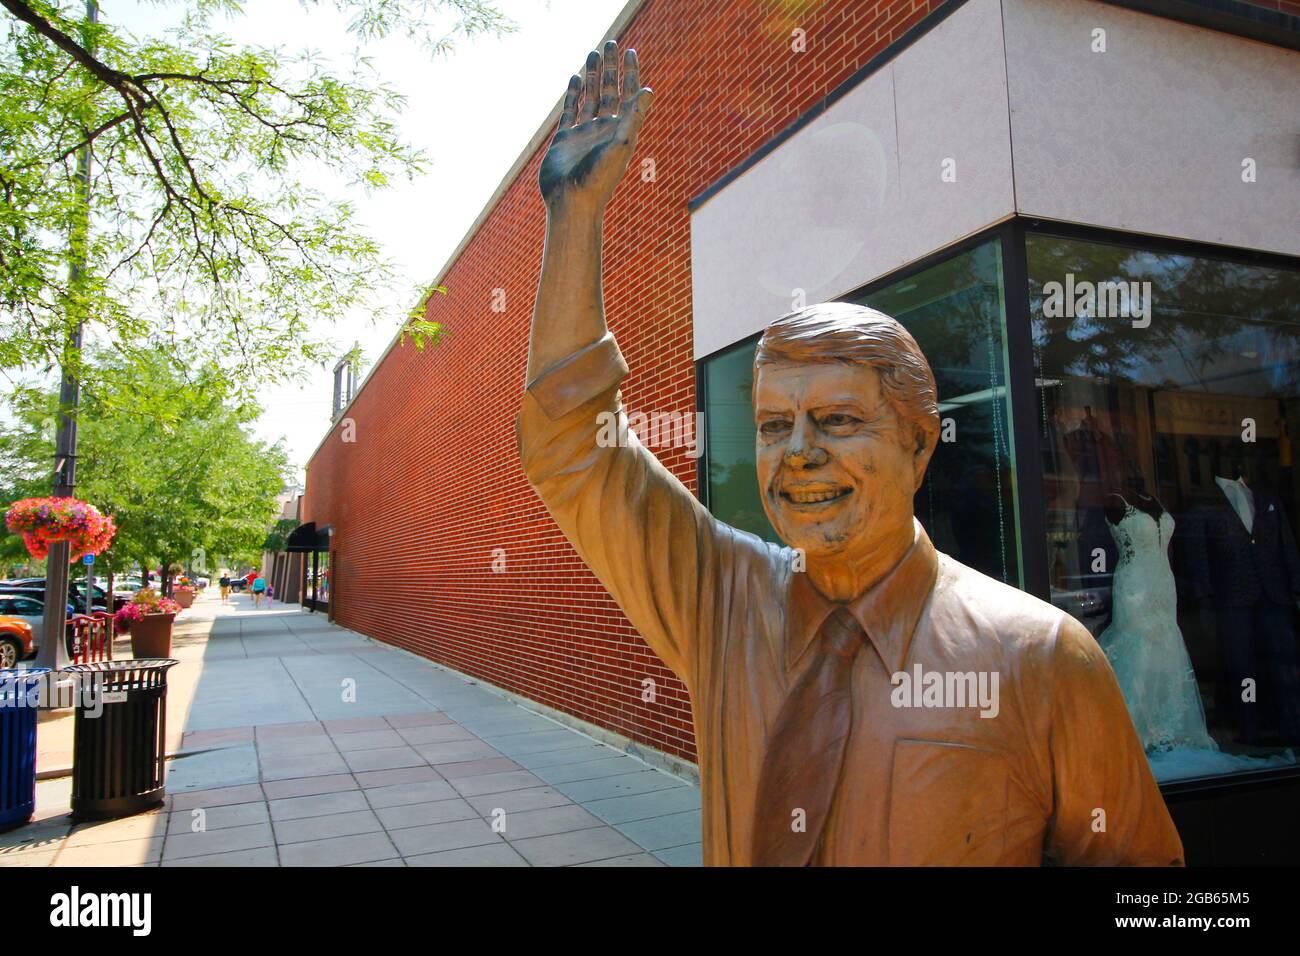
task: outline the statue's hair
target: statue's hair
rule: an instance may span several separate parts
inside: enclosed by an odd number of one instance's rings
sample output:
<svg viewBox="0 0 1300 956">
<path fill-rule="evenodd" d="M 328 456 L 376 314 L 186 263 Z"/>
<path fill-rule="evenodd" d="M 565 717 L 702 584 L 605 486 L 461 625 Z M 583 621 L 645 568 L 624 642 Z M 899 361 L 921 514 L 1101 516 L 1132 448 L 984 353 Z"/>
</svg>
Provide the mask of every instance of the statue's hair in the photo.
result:
<svg viewBox="0 0 1300 956">
<path fill-rule="evenodd" d="M 901 424 L 912 428 L 917 448 L 931 448 L 940 428 L 935 378 L 926 358 L 912 336 L 897 320 L 874 309 L 845 302 L 830 302 L 809 306 L 782 316 L 767 327 L 758 344 L 754 364 L 756 389 L 760 366 L 781 363 L 825 363 L 842 362 L 865 365 L 877 370 L 883 391 Z"/>
</svg>

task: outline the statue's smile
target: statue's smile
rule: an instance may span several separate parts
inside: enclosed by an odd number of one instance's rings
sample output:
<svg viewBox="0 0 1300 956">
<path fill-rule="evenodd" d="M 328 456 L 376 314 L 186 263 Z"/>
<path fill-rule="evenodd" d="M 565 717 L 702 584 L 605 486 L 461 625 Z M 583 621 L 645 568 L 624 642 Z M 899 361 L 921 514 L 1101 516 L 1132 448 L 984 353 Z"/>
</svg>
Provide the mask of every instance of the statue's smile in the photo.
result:
<svg viewBox="0 0 1300 956">
<path fill-rule="evenodd" d="M 789 504 L 801 509 L 821 507 L 842 499 L 851 494 L 853 489 L 844 485 L 820 483 L 811 483 L 791 486 L 781 489 L 779 493 L 782 499 Z"/>
</svg>

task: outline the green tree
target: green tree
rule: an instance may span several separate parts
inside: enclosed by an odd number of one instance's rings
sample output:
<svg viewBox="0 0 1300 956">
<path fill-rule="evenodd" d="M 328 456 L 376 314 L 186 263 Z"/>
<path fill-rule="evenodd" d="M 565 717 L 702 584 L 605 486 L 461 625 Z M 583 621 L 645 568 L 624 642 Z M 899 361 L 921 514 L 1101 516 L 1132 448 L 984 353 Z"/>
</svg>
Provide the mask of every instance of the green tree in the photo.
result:
<svg viewBox="0 0 1300 956">
<path fill-rule="evenodd" d="M 275 497 L 291 478 L 288 457 L 279 443 L 271 445 L 251 437 L 248 427 L 258 413 L 254 405 L 232 401 L 220 379 L 196 377 L 165 352 L 132 359 L 98 357 L 95 364 L 97 386 L 85 395 L 80 430 L 77 496 L 113 515 L 119 529 L 111 550 L 96 562 L 97 572 L 119 572 L 142 566 L 210 564 L 219 556 L 255 560 L 277 515 Z M 48 494 L 51 465 L 49 437 L 57 407 L 57 393 L 24 388 L 12 400 L 15 424 L 0 435 L 0 491 L 5 501 Z M 0 558 L 20 554 L 21 539 L 10 534 L 0 550 Z"/>
<path fill-rule="evenodd" d="M 371 60 L 361 56 L 347 74 L 331 67 L 314 54 L 290 55 L 281 47 L 239 46 L 213 28 L 215 18 L 243 14 L 240 0 L 152 0 L 184 11 L 180 25 L 157 36 L 138 37 L 113 22 L 84 23 L 85 0 L 0 0 L 0 95 L 0 368 L 49 367 L 68 361 L 83 379 L 94 374 L 67 345 L 79 318 L 91 319 L 101 341 L 126 356 L 188 342 L 195 361 L 245 387 L 289 376 L 329 357 L 330 346 L 320 334 L 332 319 L 375 302 L 374 290 L 392 276 L 379 244 L 359 227 L 352 202 L 333 200 L 308 186 L 303 175 L 315 169 L 330 170 L 361 190 L 381 189 L 424 168 L 421 155 L 402 141 L 394 122 L 404 98 L 376 77 Z M 351 15 L 348 29 L 361 42 L 402 32 L 436 55 L 450 50 L 454 38 L 508 32 L 514 26 L 485 0 L 299 0 L 307 13 L 326 5 Z M 90 229 L 84 228 L 85 192 L 78 179 L 78 157 L 86 143 L 93 149 L 89 175 Z M 418 320 L 408 326 L 420 343 L 438 330 Z M 78 281 L 69 280 L 69 265 L 84 258 Z"/>
</svg>

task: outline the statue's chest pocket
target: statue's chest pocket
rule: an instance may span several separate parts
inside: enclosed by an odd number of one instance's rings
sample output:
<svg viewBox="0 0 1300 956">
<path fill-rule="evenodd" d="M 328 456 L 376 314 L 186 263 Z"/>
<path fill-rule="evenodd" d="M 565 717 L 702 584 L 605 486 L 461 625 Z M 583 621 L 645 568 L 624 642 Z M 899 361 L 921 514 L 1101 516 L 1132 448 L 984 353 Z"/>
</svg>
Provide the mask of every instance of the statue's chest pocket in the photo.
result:
<svg viewBox="0 0 1300 956">
<path fill-rule="evenodd" d="M 1006 842 L 1010 772 L 1004 756 L 968 745 L 929 740 L 900 739 L 895 742 L 889 806 L 889 864 L 905 866 L 942 865 L 992 866 L 1000 863 Z"/>
</svg>

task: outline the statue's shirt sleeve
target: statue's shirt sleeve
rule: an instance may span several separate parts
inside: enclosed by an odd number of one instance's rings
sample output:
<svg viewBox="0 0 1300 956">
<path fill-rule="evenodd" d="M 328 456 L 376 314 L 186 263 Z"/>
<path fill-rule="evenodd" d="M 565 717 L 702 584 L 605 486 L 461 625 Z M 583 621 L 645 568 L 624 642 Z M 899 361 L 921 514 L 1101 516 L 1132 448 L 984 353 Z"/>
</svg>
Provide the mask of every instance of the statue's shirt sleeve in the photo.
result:
<svg viewBox="0 0 1300 956">
<path fill-rule="evenodd" d="M 1183 848 L 1126 709 L 1122 693 L 1101 649 L 1082 625 L 1067 617 L 1061 624 L 1051 659 L 1050 748 L 1056 806 L 1045 851 L 1048 861 L 1066 865 L 1128 865 L 1153 866 L 1183 865 Z"/>
<path fill-rule="evenodd" d="M 726 586 L 727 562 L 719 560 L 718 543 L 727 531 L 628 429 L 617 386 L 629 371 L 612 337 L 608 335 L 553 366 L 527 385 L 517 424 L 520 457 L 526 476 L 570 542 L 660 658 L 691 687 L 700 657 L 701 603 Z"/>
</svg>

